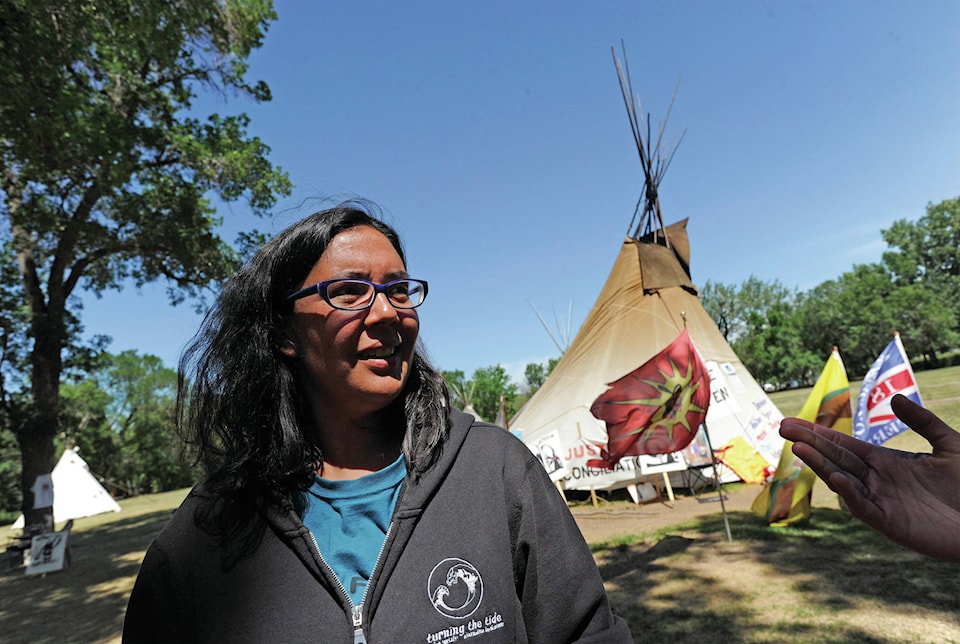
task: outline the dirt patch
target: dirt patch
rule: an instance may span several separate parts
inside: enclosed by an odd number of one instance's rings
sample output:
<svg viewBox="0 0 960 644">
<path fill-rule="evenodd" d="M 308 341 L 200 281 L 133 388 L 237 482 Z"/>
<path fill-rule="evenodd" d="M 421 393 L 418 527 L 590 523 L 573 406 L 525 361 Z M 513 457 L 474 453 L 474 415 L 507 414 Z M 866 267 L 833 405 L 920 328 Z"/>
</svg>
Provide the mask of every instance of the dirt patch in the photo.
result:
<svg viewBox="0 0 960 644">
<path fill-rule="evenodd" d="M 725 486 L 722 505 L 716 491 L 705 492 L 697 498 L 683 490 L 676 490 L 673 503 L 665 498 L 660 501 L 653 501 L 643 504 L 601 502 L 600 507 L 596 508 L 589 504 L 575 504 L 571 508 L 574 517 L 588 543 L 606 542 L 621 537 L 646 534 L 712 514 L 721 514 L 724 507 L 728 512 L 747 511 L 762 488 L 758 485 Z"/>
</svg>

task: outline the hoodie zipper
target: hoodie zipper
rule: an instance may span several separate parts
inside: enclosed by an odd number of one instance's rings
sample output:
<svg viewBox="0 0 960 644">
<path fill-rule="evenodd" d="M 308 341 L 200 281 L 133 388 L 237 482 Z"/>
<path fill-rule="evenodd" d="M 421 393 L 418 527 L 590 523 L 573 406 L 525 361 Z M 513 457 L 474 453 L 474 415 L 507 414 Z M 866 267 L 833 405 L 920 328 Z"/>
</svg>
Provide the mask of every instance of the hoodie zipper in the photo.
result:
<svg viewBox="0 0 960 644">
<path fill-rule="evenodd" d="M 362 608 L 371 584 L 369 582 L 365 588 L 359 605 L 354 605 L 350 596 L 342 582 L 324 558 L 314 535 L 308 530 L 309 535 L 319 559 L 335 581 L 340 593 L 351 607 L 351 616 L 354 633 L 353 644 L 367 644 L 363 630 L 363 621 Z M 391 521 L 376 559 L 370 581 L 371 583 L 378 570 L 388 540 L 393 530 L 395 522 Z"/>
<path fill-rule="evenodd" d="M 353 606 L 352 610 L 352 614 L 354 630 L 354 644 L 366 644 L 365 636 L 364 636 L 362 628 L 362 601 L 360 606 Z"/>
</svg>

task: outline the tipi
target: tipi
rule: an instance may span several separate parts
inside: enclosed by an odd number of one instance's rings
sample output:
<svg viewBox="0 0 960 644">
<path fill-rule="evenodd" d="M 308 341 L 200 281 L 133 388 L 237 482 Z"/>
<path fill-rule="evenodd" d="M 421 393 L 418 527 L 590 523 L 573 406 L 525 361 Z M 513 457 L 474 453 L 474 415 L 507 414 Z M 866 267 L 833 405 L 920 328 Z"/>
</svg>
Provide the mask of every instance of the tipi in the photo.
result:
<svg viewBox="0 0 960 644">
<path fill-rule="evenodd" d="M 53 487 L 53 517 L 56 522 L 64 522 L 72 519 L 90 516 L 107 512 L 118 512 L 122 509 L 91 473 L 87 464 L 73 448 L 67 448 L 52 471 L 51 476 Z M 14 528 L 20 529 L 24 527 L 24 518 L 22 514 L 14 524 Z"/>
<path fill-rule="evenodd" d="M 712 396 L 706 421 L 714 451 L 733 445 L 758 453 L 766 463 L 776 466 L 783 443 L 776 430 L 783 416 L 741 362 L 701 304 L 690 274 L 690 251 L 685 219 L 668 227 L 663 224 L 657 190 L 673 152 L 664 160 L 660 153 L 662 128 L 655 148 L 651 149 L 648 120 L 646 141 L 641 132 L 627 74 L 614 56 L 645 175 L 643 210 L 637 226 L 626 236 L 606 283 L 578 333 L 544 384 L 510 422 L 535 454 L 549 454 L 551 462 L 544 465 L 558 481 L 562 476 L 565 489 L 607 489 L 623 487 L 637 481 L 645 471 L 643 457 L 625 457 L 613 471 L 587 467 L 586 461 L 599 456 L 599 447 L 606 444 L 605 425 L 589 412 L 593 401 L 615 380 L 637 368 L 671 343 L 686 327 L 709 372 Z M 686 467 L 679 454 L 673 456 L 681 470 Z"/>
</svg>

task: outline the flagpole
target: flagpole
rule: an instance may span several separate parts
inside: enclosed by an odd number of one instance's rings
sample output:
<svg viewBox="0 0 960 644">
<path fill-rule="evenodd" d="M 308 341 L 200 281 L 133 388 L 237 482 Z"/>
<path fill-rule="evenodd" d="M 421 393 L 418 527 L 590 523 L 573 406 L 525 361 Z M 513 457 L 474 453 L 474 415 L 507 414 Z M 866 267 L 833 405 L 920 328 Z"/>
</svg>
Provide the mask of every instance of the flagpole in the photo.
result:
<svg viewBox="0 0 960 644">
<path fill-rule="evenodd" d="M 722 514 L 728 542 L 733 542 L 728 518 L 725 507 L 724 498 L 717 468 L 717 461 L 712 446 L 706 422 L 703 423 L 704 434 L 707 444 L 708 451 L 711 457 L 714 479 L 716 482 L 719 495 L 719 499 L 722 510 Z"/>
</svg>

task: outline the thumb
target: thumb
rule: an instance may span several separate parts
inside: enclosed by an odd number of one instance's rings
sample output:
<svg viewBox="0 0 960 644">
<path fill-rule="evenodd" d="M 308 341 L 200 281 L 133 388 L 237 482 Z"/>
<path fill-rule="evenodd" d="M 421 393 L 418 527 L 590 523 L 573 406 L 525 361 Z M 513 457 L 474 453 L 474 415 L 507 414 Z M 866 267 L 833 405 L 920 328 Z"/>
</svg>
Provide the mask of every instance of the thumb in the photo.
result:
<svg viewBox="0 0 960 644">
<path fill-rule="evenodd" d="M 960 454 L 960 434 L 948 425 L 933 413 L 901 394 L 896 394 L 890 403 L 896 416 L 917 433 L 927 439 L 936 451 Z"/>
</svg>

